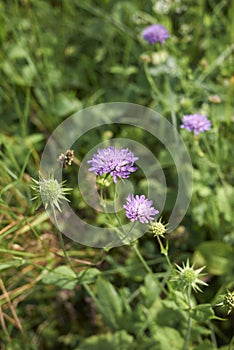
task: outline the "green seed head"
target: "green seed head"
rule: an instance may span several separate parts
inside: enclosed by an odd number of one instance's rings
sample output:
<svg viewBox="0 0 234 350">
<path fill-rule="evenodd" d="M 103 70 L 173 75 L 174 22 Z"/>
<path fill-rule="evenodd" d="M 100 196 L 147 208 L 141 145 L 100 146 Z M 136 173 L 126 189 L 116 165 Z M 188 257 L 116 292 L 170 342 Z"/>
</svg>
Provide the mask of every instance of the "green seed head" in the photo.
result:
<svg viewBox="0 0 234 350">
<path fill-rule="evenodd" d="M 181 275 L 180 277 L 181 281 L 184 286 L 191 285 L 196 281 L 196 276 L 195 272 L 191 267 L 190 269 L 184 270 L 184 271 Z"/>
<path fill-rule="evenodd" d="M 36 195 L 33 199 L 39 198 L 41 195 L 41 197 L 46 209 L 47 209 L 48 206 L 55 207 L 60 211 L 61 211 L 60 204 L 62 200 L 69 201 L 65 196 L 66 194 L 70 192 L 71 188 L 63 188 L 63 186 L 64 182 L 60 183 L 55 179 L 52 176 L 47 179 L 40 176 L 38 181 L 34 179 L 32 179 L 36 185 L 32 186 L 32 188 L 36 191 Z"/>
<path fill-rule="evenodd" d="M 234 307 L 234 290 L 233 292 L 227 291 L 225 295 L 224 296 L 223 305 L 227 307 L 228 309 L 228 315 L 231 312 Z"/>
<path fill-rule="evenodd" d="M 113 180 L 111 176 L 102 175 L 102 176 L 97 177 L 97 183 L 100 187 L 107 188 L 113 183 Z"/>
<path fill-rule="evenodd" d="M 46 181 L 41 181 L 39 182 L 40 190 L 43 201 L 47 203 L 52 202 L 53 202 L 59 198 L 63 193 L 61 186 L 56 179 L 50 179 Z"/>
<path fill-rule="evenodd" d="M 167 230 L 165 225 L 161 222 L 161 219 L 157 222 L 152 221 L 149 226 L 149 232 L 153 234 L 154 237 L 160 236 L 163 237 Z"/>
<path fill-rule="evenodd" d="M 189 288 L 193 288 L 195 292 L 196 291 L 201 291 L 199 285 L 202 285 L 207 286 L 207 283 L 206 283 L 199 278 L 205 275 L 200 272 L 206 267 L 203 267 L 198 269 L 194 269 L 194 265 L 190 266 L 189 262 L 187 259 L 186 265 L 182 262 L 183 267 L 176 265 L 177 267 L 177 276 L 174 277 L 173 280 L 177 281 L 179 288 L 183 289 L 184 290 Z"/>
</svg>

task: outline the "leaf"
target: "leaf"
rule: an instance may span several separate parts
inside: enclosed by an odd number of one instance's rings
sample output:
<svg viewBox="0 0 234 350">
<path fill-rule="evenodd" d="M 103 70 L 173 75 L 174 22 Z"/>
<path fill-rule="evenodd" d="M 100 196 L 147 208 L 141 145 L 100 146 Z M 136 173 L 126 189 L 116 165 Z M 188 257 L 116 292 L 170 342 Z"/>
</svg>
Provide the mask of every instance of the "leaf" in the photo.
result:
<svg viewBox="0 0 234 350">
<path fill-rule="evenodd" d="M 52 107 L 52 110 L 54 114 L 60 117 L 63 117 L 72 113 L 82 108 L 82 105 L 80 101 L 71 94 L 66 93 L 61 93 L 57 95 L 56 95 L 55 99 L 54 104 Z"/>
<path fill-rule="evenodd" d="M 105 334 L 92 336 L 82 342 L 82 344 L 75 350 L 108 350 L 113 349 L 126 350 L 130 349 L 130 345 L 133 344 L 133 337 L 126 332 L 127 331 L 123 330 L 120 331 L 113 334 L 109 333 Z"/>
<path fill-rule="evenodd" d="M 17 267 L 23 264 L 24 264 L 25 261 L 21 258 L 14 258 L 14 260 L 4 263 L 1 263 L 0 266 L 0 271 L 10 268 L 15 267 Z"/>
<path fill-rule="evenodd" d="M 108 326 L 114 329 L 118 329 L 119 327 L 119 321 L 121 318 L 123 314 L 123 310 L 121 298 L 119 296 L 117 292 L 113 286 L 110 282 L 100 277 L 97 282 L 97 298 L 100 304 L 99 307 L 104 319 Z"/>
<path fill-rule="evenodd" d="M 56 268 L 52 271 L 50 272 L 42 278 L 42 282 L 46 284 L 56 285 L 57 286 L 64 289 L 68 289 L 70 290 L 74 289 L 77 283 L 77 277 L 76 275 L 71 269 L 64 265 L 65 266 L 60 266 Z"/>
<path fill-rule="evenodd" d="M 129 76 L 133 74 L 136 74 L 138 70 L 137 67 L 134 66 L 124 67 L 117 65 L 115 66 L 113 66 L 109 69 L 110 73 L 114 74 L 118 74 L 126 76 Z"/>
<path fill-rule="evenodd" d="M 145 278 L 144 285 L 145 286 L 141 286 L 141 292 L 145 300 L 145 304 L 149 307 L 152 305 L 158 296 L 160 292 L 160 290 L 157 284 L 155 279 L 153 278 L 152 274 L 147 274 Z"/>
<path fill-rule="evenodd" d="M 225 220 L 229 222 L 232 222 L 233 217 L 232 213 L 233 197 L 233 187 L 227 184 L 224 185 L 226 186 L 220 187 L 217 190 L 216 201 L 218 205 L 218 207 L 221 213 L 223 213 Z"/>
<path fill-rule="evenodd" d="M 184 323 L 187 319 L 187 312 L 182 310 L 173 300 L 167 300 L 165 299 L 161 301 L 161 306 L 156 316 L 155 320 L 157 325 L 163 327 L 169 327 L 169 326 L 177 329 L 181 329 L 182 326 L 183 328 Z"/>
<path fill-rule="evenodd" d="M 154 326 L 151 328 L 152 338 L 152 342 L 150 349 L 164 350 L 166 349 L 181 350 L 183 347 L 184 340 L 176 329 L 169 327 L 162 327 Z M 144 343 L 142 348 L 139 349 L 144 349 Z"/>
<path fill-rule="evenodd" d="M 84 271 L 79 272 L 78 277 L 78 283 L 81 284 L 83 283 L 88 284 L 94 283 L 99 275 L 100 275 L 100 271 L 98 269 L 94 268 L 91 268 Z"/>
<path fill-rule="evenodd" d="M 25 139 L 25 143 L 32 144 L 36 144 L 44 140 L 44 136 L 42 134 L 38 133 L 33 133 L 35 134 L 28 135 Z"/>
<path fill-rule="evenodd" d="M 19 45 L 14 45 L 16 46 L 12 46 L 10 50 L 8 55 L 9 59 L 13 60 L 21 58 L 23 58 L 27 59 L 28 57 L 27 51 L 21 46 Z"/>
<path fill-rule="evenodd" d="M 203 305 L 199 305 L 194 308 L 193 309 L 191 312 L 192 318 L 198 321 L 199 322 L 204 322 L 209 320 L 213 318 L 214 316 L 214 312 L 210 304 L 201 304 Z"/>
<path fill-rule="evenodd" d="M 217 349 L 209 340 L 205 339 L 202 343 L 202 344 L 196 346 L 196 350 L 213 350 Z M 219 349 L 221 349 L 220 347 Z"/>
<path fill-rule="evenodd" d="M 205 265 L 210 273 L 216 275 L 229 274 L 233 272 L 234 265 L 233 260 L 233 248 L 229 244 L 219 241 L 208 241 L 202 243 L 198 246 L 195 254 L 194 259 L 199 265 Z"/>
<path fill-rule="evenodd" d="M 180 291 L 173 290 L 173 294 L 174 300 L 179 309 L 184 310 L 186 310 L 188 307 L 187 301 L 185 299 L 184 293 L 183 293 Z M 173 307 L 173 309 L 177 309 L 175 308 Z"/>
</svg>

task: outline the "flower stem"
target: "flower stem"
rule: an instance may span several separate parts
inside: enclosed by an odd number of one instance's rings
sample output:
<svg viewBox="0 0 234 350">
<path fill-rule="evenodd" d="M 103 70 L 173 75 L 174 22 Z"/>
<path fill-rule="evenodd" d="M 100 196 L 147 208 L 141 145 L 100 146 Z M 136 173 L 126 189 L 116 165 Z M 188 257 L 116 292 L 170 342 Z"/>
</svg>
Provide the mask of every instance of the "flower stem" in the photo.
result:
<svg viewBox="0 0 234 350">
<path fill-rule="evenodd" d="M 122 226 L 122 224 L 121 224 L 117 209 L 116 202 L 117 204 L 117 184 L 115 184 L 114 197 L 114 210 L 115 216 L 119 225 L 123 231 L 125 235 L 124 228 Z"/>
<path fill-rule="evenodd" d="M 139 259 L 142 263 L 144 267 L 148 273 L 152 274 L 152 271 L 147 263 L 140 252 L 137 246 L 137 244 L 135 241 L 132 245 L 133 249 L 138 257 Z"/>
<path fill-rule="evenodd" d="M 209 322 L 209 328 L 211 332 L 210 336 L 211 334 L 211 339 L 212 343 L 216 349 L 217 347 L 217 343 L 215 334 L 214 329 L 214 328 L 211 322 Z"/>
<path fill-rule="evenodd" d="M 153 91 L 158 97 L 163 98 L 163 97 L 160 91 L 156 85 L 153 78 L 152 77 L 149 72 L 147 64 L 144 64 L 144 69 L 147 80 Z"/>
<path fill-rule="evenodd" d="M 54 206 L 51 206 L 52 210 L 53 217 L 57 228 L 58 230 L 58 236 L 60 245 L 62 250 L 64 254 L 65 259 L 68 265 L 70 265 L 70 266 L 75 273 L 76 273 L 76 271 L 67 253 L 64 243 L 63 239 L 62 234 L 59 229 L 59 227 L 56 215 Z"/>
<path fill-rule="evenodd" d="M 183 347 L 183 350 L 188 350 L 189 341 L 191 332 L 192 324 L 192 320 L 190 312 L 192 310 L 191 295 L 191 287 L 190 285 L 186 291 L 187 298 L 189 309 L 188 321 L 187 326 L 187 330 L 185 340 Z"/>
<path fill-rule="evenodd" d="M 157 240 L 158 240 L 160 246 L 161 254 L 163 254 L 165 257 L 171 271 L 173 271 L 173 267 L 171 263 L 170 259 L 168 255 L 168 241 L 166 241 L 166 247 L 164 247 L 161 241 L 159 236 L 157 236 Z"/>
<path fill-rule="evenodd" d="M 168 99 L 170 108 L 172 124 L 174 127 L 173 131 L 174 133 L 174 138 L 176 143 L 178 142 L 177 129 L 177 120 L 175 110 L 175 96 L 172 90 L 171 85 L 170 79 L 169 76 L 166 76 L 166 85 L 168 93 Z"/>
<path fill-rule="evenodd" d="M 133 222 L 133 223 L 128 233 L 124 235 L 123 239 L 122 237 L 122 242 L 126 244 L 129 244 L 131 242 L 127 241 L 126 241 L 130 235 L 136 223 L 137 222 Z"/>
<path fill-rule="evenodd" d="M 104 314 L 105 314 L 105 310 L 101 303 L 100 303 L 98 299 L 95 295 L 92 290 L 87 283 L 84 283 L 82 284 L 87 293 L 96 305 L 100 312 Z"/>
</svg>

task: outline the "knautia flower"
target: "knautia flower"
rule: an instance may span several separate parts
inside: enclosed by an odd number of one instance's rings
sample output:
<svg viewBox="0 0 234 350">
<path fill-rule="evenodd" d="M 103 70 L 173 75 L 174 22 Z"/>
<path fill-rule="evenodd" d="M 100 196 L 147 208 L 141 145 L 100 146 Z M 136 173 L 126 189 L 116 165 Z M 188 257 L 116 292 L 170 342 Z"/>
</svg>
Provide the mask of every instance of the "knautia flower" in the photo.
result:
<svg viewBox="0 0 234 350">
<path fill-rule="evenodd" d="M 197 135 L 202 132 L 209 130 L 210 130 L 211 126 L 211 122 L 206 116 L 198 114 L 193 114 L 189 115 L 184 115 L 183 118 L 183 124 L 181 124 L 180 128 L 186 128 L 189 132 L 193 131 L 195 135 Z"/>
<path fill-rule="evenodd" d="M 55 207 L 61 212 L 60 203 L 64 200 L 69 202 L 69 201 L 65 196 L 73 189 L 69 188 L 64 188 L 63 185 L 65 182 L 60 183 L 55 179 L 51 175 L 48 179 L 44 178 L 40 175 L 39 177 L 39 181 L 36 180 L 32 178 L 33 182 L 37 185 L 32 186 L 33 190 L 37 192 L 35 197 L 31 199 L 35 200 L 41 196 L 43 202 L 46 210 L 48 206 Z"/>
<path fill-rule="evenodd" d="M 99 176 L 103 174 L 109 174 L 113 177 L 113 181 L 117 184 L 118 178 L 128 178 L 132 172 L 136 171 L 137 167 L 134 166 L 134 162 L 139 158 L 134 156 L 133 152 L 132 152 L 127 149 L 121 148 L 117 148 L 113 146 L 108 147 L 103 149 L 99 149 L 97 153 L 93 155 L 92 159 L 87 162 L 87 163 L 91 164 L 91 168 L 89 168 L 89 171 L 94 173 Z"/>
<path fill-rule="evenodd" d="M 178 284 L 181 289 L 185 290 L 192 287 L 192 288 L 195 292 L 199 291 L 203 291 L 200 289 L 199 285 L 208 286 L 208 284 L 200 279 L 199 277 L 201 277 L 205 275 L 206 274 L 201 273 L 205 266 L 202 267 L 198 269 L 194 269 L 194 265 L 190 266 L 189 261 L 188 259 L 185 266 L 183 262 L 182 265 L 184 267 L 178 266 L 180 265 L 175 264 L 177 268 L 177 276 L 173 277 L 172 281 L 173 280 L 177 281 Z"/>
<path fill-rule="evenodd" d="M 151 220 L 153 220 L 155 215 L 159 213 L 159 211 L 154 208 L 153 205 L 153 201 L 151 200 L 145 199 L 147 198 L 143 195 L 136 195 L 134 198 L 134 195 L 128 194 L 128 195 L 127 199 L 126 197 L 127 203 L 123 206 L 126 211 L 126 216 L 133 222 L 138 220 L 139 222 L 143 223 L 147 223 Z"/>
<path fill-rule="evenodd" d="M 156 24 L 155 24 L 147 26 L 143 31 L 142 34 L 143 39 L 145 39 L 150 45 L 157 43 L 157 42 L 164 43 L 166 39 L 170 37 L 169 33 L 166 28 L 162 25 Z"/>
<path fill-rule="evenodd" d="M 150 222 L 149 227 L 149 232 L 152 233 L 154 237 L 161 237 L 165 238 L 164 236 L 167 230 L 166 225 L 165 225 L 161 222 L 161 218 L 160 217 L 159 221 L 154 221 Z"/>
</svg>

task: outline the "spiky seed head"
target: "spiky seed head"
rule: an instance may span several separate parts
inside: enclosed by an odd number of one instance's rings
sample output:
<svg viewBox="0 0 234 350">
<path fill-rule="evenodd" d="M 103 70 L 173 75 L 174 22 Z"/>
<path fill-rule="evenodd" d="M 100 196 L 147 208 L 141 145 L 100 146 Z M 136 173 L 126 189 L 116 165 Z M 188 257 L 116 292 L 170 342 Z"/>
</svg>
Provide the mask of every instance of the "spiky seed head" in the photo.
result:
<svg viewBox="0 0 234 350">
<path fill-rule="evenodd" d="M 198 269 L 194 269 L 194 265 L 190 266 L 189 260 L 187 260 L 186 264 L 182 263 L 182 267 L 176 264 L 177 270 L 177 276 L 173 277 L 173 281 L 174 279 L 178 284 L 179 288 L 185 290 L 189 288 L 192 288 L 195 292 L 200 291 L 198 292 L 202 292 L 202 291 L 199 286 L 199 285 L 208 286 L 208 284 L 199 278 L 201 277 L 205 275 L 206 274 L 201 273 L 205 266 L 202 267 Z"/>
<path fill-rule="evenodd" d="M 153 234 L 154 237 L 158 237 L 157 236 L 165 238 L 164 237 L 164 236 L 167 230 L 166 225 L 162 223 L 161 219 L 160 217 L 159 221 L 151 221 L 148 227 L 149 227 L 149 232 Z"/>
<path fill-rule="evenodd" d="M 69 188 L 65 188 L 63 187 L 64 183 L 64 181 L 60 183 L 52 176 L 51 176 L 47 179 L 43 177 L 40 175 L 38 181 L 34 179 L 32 179 L 35 184 L 32 187 L 36 194 L 33 199 L 35 199 L 41 197 L 46 209 L 50 206 L 55 207 L 61 212 L 60 204 L 63 200 L 68 201 L 69 201 L 65 196 L 73 189 Z"/>
<path fill-rule="evenodd" d="M 223 301 L 223 305 L 228 308 L 228 312 L 227 312 L 228 314 L 231 313 L 232 309 L 234 309 L 234 291 L 230 292 L 232 291 L 227 291 L 225 295 L 224 296 Z"/>
</svg>

